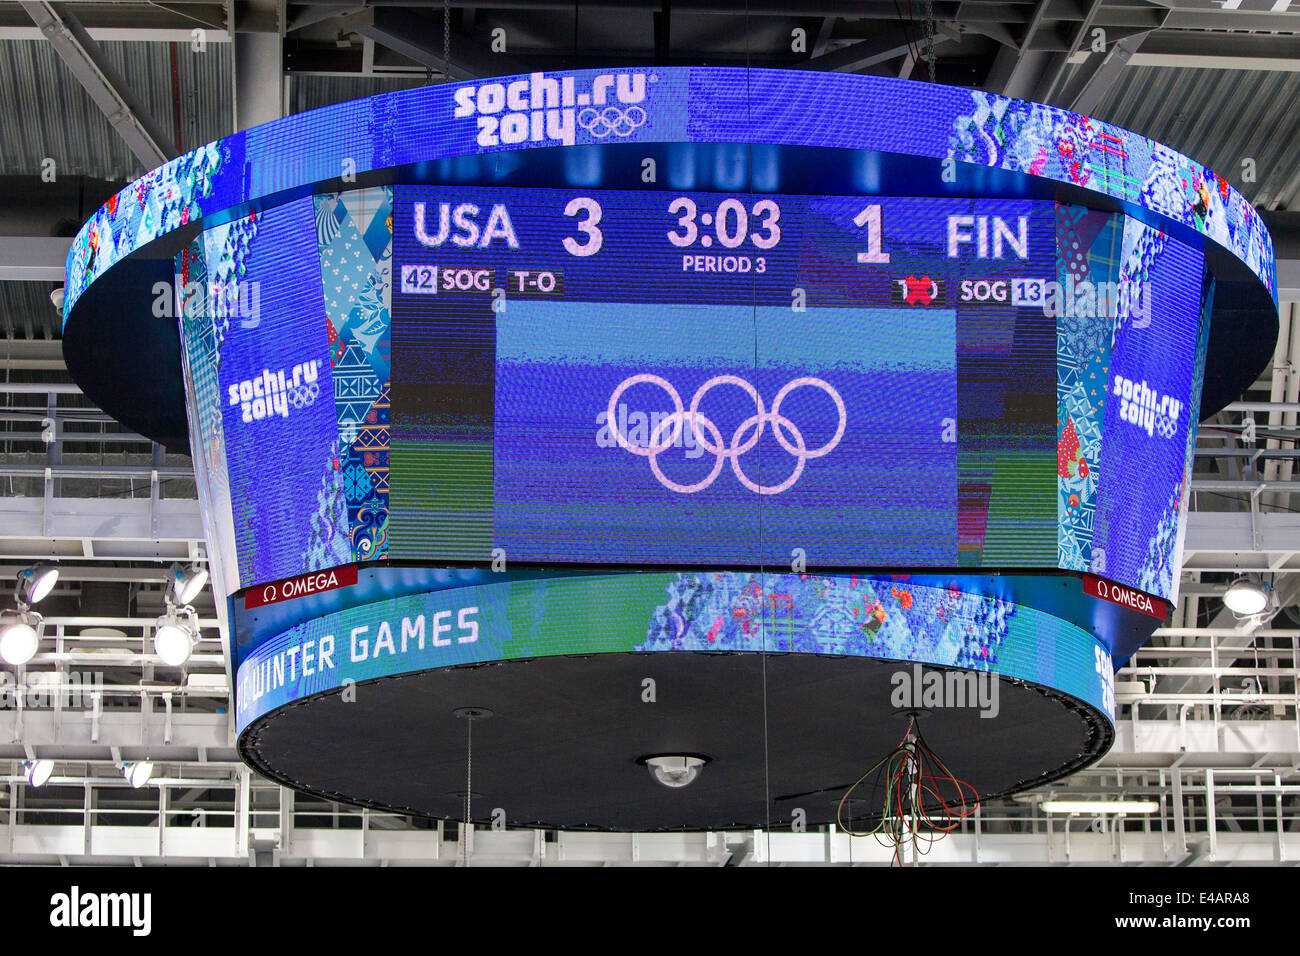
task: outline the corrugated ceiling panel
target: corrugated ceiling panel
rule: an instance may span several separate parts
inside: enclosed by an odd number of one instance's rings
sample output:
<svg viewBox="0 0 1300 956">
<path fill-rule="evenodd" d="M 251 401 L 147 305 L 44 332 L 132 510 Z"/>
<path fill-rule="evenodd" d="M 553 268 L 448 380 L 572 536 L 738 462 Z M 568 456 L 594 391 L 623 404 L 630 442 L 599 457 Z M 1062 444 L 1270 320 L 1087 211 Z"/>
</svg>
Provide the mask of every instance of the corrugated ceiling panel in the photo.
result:
<svg viewBox="0 0 1300 956">
<path fill-rule="evenodd" d="M 5 103 L 5 122 L 0 127 L 0 174 L 37 174 L 45 157 L 54 158 L 60 174 L 82 174 L 109 179 L 126 179 L 141 174 L 145 169 L 122 142 L 96 105 L 47 42 L 42 40 L 0 40 L 0 102 Z M 181 140 L 184 150 L 228 134 L 232 127 L 230 44 L 209 43 L 204 53 L 195 53 L 187 44 L 176 44 Z M 169 43 L 154 42 L 104 42 L 100 49 L 171 140 L 167 147 L 175 150 L 176 106 Z"/>
<path fill-rule="evenodd" d="M 297 113 L 351 100 L 425 85 L 424 74 L 416 74 L 409 77 L 375 76 L 358 76 L 354 77 L 295 74 L 290 78 L 290 112 Z"/>
<path fill-rule="evenodd" d="M 28 339 L 51 339 L 60 337 L 61 317 L 49 298 L 50 291 L 57 287 L 57 283 L 36 281 L 0 281 L 0 340 L 9 338 Z M 0 343 L 0 358 L 4 355 L 3 347 Z"/>
<path fill-rule="evenodd" d="M 1300 73 L 1147 67 L 1127 67 L 1093 113 L 1097 117 L 1154 138 L 1229 177 L 1230 182 L 1257 205 L 1266 208 L 1295 208 L 1300 180 Z M 1243 180 L 1243 159 L 1254 159 L 1256 182 Z"/>
</svg>

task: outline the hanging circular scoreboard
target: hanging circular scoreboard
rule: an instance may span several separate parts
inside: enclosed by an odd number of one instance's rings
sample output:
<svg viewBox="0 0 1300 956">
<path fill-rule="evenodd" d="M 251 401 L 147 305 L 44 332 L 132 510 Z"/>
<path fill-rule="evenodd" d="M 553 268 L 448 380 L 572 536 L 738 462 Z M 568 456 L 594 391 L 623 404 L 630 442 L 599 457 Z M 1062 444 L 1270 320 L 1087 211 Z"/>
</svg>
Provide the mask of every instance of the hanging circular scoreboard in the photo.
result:
<svg viewBox="0 0 1300 956">
<path fill-rule="evenodd" d="M 189 152 L 126 188 L 85 225 L 68 256 L 64 354 L 86 394 L 134 429 L 191 452 L 230 649 L 240 753 L 267 776 L 330 798 L 446 818 L 464 810 L 467 707 L 493 715 L 473 722 L 473 817 L 486 821 L 498 806 L 512 824 L 678 830 L 832 820 L 845 787 L 889 750 L 906 726 L 890 718 L 919 711 L 927 742 L 983 796 L 1039 784 L 1097 758 L 1113 739 L 1113 670 L 1148 636 L 1177 595 L 1179 543 L 1197 421 L 1232 400 L 1266 363 L 1278 330 L 1272 243 L 1256 212 L 1225 180 L 1160 144 L 1085 116 L 981 92 L 872 77 L 741 69 L 662 68 L 539 74 L 404 91 L 297 115 Z M 707 763 L 690 788 L 659 787 L 643 765 L 654 754 L 698 755 Z"/>
</svg>

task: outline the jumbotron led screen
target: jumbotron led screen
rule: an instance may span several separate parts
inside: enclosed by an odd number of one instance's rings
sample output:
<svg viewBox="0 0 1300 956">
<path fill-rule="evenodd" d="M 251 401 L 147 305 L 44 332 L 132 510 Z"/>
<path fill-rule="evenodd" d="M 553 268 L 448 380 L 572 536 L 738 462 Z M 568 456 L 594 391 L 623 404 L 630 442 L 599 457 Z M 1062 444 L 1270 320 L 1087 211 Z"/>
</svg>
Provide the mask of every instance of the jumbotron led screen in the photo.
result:
<svg viewBox="0 0 1300 956">
<path fill-rule="evenodd" d="M 499 546 L 524 561 L 786 563 L 798 547 L 816 564 L 958 566 L 961 491 L 992 520 L 993 535 L 1010 535 L 1038 563 L 1055 563 L 1055 514 L 1049 511 L 1055 474 L 1054 323 L 1040 307 L 1055 252 L 1052 204 L 732 194 L 667 194 L 473 190 L 449 197 L 434 190 L 399 190 L 394 218 L 392 555 L 470 559 Z M 1024 484 L 992 496 L 999 461 Z M 958 320 L 963 293 L 971 305 Z"/>
<path fill-rule="evenodd" d="M 209 230 L 177 259 L 180 281 L 261 283 L 260 310 L 200 295 L 183 304 L 195 447 L 219 468 L 206 494 L 233 523 L 211 529 L 242 587 L 323 567 L 376 558 L 489 564 L 497 554 L 516 562 L 634 565 L 789 566 L 794 556 L 821 567 L 1039 567 L 1091 571 L 1165 597 L 1171 592 L 1178 517 L 1208 326 L 1202 253 L 1127 216 L 1045 201 L 398 185 L 311 197 Z"/>
</svg>

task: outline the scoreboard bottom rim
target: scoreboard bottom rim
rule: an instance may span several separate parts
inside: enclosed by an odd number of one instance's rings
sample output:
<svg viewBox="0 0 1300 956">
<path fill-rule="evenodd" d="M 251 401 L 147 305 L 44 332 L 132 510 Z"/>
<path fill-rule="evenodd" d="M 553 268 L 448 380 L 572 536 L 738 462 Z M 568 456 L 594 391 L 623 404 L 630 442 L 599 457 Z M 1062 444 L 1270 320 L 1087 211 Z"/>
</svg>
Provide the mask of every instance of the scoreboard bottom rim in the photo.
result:
<svg viewBox="0 0 1300 956">
<path fill-rule="evenodd" d="M 902 661 L 809 654 L 670 651 L 563 655 L 434 668 L 358 681 L 346 696 L 338 688 L 297 699 L 252 720 L 237 740 L 241 757 L 262 774 L 295 790 L 325 799 L 430 819 L 463 820 L 467 779 L 474 824 L 603 831 L 689 831 L 833 823 L 845 789 L 899 743 L 908 728 L 896 705 L 906 680 L 960 670 Z M 996 678 L 996 714 L 987 706 L 915 707 L 927 745 L 985 800 L 1056 780 L 1098 759 L 1113 743 L 1114 726 L 1102 710 L 1053 688 L 1005 676 Z M 691 785 L 673 790 L 656 782 L 643 763 L 646 754 L 702 754 L 708 761 Z M 466 707 L 491 713 L 467 722 Z"/>
</svg>

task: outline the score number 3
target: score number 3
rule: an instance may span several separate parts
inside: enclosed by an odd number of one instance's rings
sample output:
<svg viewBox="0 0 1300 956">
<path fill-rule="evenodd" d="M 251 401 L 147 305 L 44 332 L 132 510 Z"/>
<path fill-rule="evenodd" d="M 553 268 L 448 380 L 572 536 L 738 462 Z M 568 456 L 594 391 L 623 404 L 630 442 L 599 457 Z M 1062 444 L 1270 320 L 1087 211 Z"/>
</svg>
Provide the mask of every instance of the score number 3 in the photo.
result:
<svg viewBox="0 0 1300 956">
<path fill-rule="evenodd" d="M 585 236 L 585 241 L 581 242 L 572 237 L 564 237 L 563 247 L 574 257 L 586 257 L 594 255 L 599 252 L 603 244 L 603 234 L 599 227 L 603 212 L 599 202 L 589 197 L 575 197 L 565 206 L 564 215 L 573 217 L 585 213 L 585 218 L 578 220 L 576 224 L 577 230 Z"/>
<path fill-rule="evenodd" d="M 857 262 L 865 264 L 888 264 L 890 260 L 890 255 L 882 250 L 882 228 L 881 205 L 874 204 L 864 208 L 853 220 L 855 225 L 866 228 L 868 250 L 857 254 Z"/>
</svg>

